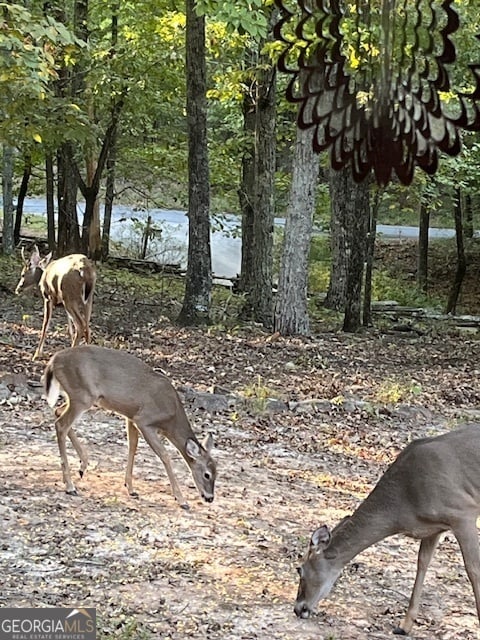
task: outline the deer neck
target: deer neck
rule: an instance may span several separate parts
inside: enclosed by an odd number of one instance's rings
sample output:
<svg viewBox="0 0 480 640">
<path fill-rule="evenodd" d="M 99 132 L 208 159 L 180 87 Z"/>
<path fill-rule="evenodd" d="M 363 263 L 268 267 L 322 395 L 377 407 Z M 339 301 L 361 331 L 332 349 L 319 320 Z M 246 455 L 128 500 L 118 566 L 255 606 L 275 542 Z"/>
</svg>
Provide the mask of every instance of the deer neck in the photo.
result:
<svg viewBox="0 0 480 640">
<path fill-rule="evenodd" d="M 395 502 L 387 502 L 382 495 L 376 495 L 374 490 L 364 501 L 353 514 L 340 522 L 332 532 L 332 540 L 327 551 L 336 555 L 343 566 L 353 559 L 357 554 L 376 543 L 398 532 Z"/>
<path fill-rule="evenodd" d="M 44 269 L 41 269 L 43 268 L 37 266 L 34 271 L 33 274 L 33 282 L 34 286 L 38 286 L 42 277 L 44 273 Z"/>
<path fill-rule="evenodd" d="M 168 428 L 164 427 L 160 429 L 165 437 L 178 449 L 189 466 L 192 462 L 191 459 L 186 452 L 186 441 L 190 439 L 201 445 L 193 432 L 182 404 L 177 395 L 176 402 L 176 411 L 173 420 L 169 423 Z"/>
</svg>

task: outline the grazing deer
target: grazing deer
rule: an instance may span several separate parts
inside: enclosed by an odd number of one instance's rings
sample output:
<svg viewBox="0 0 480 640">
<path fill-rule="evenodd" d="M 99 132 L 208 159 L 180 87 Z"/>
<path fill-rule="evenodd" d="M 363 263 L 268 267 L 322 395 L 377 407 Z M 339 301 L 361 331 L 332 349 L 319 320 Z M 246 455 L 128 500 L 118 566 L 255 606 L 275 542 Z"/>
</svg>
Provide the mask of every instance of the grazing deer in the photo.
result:
<svg viewBox="0 0 480 640">
<path fill-rule="evenodd" d="M 134 356 L 122 351 L 89 345 L 65 349 L 55 354 L 46 366 L 43 378 L 47 403 L 54 408 L 60 393 L 67 401 L 55 411 L 57 418 L 55 423 L 65 485 L 67 494 L 77 495 L 72 481 L 66 450 L 66 439 L 68 435 L 81 460 L 80 477 L 86 471 L 88 458 L 73 429 L 73 424 L 81 414 L 94 405 L 117 413 L 126 417 L 128 440 L 128 457 L 125 482 L 129 494 L 135 496 L 132 485 L 132 473 L 139 432 L 162 461 L 167 472 L 174 496 L 182 508 L 189 508 L 182 494 L 161 437 L 166 437 L 180 452 L 188 465 L 199 492 L 206 502 L 213 502 L 216 468 L 210 454 L 213 442 L 210 434 L 202 444 L 197 439 L 191 428 L 178 394 L 166 376 L 155 371 Z"/>
<path fill-rule="evenodd" d="M 39 344 L 32 359 L 35 359 L 41 355 L 46 334 L 54 307 L 62 303 L 67 314 L 69 331 L 71 336 L 72 346 L 76 346 L 83 336 L 86 343 L 90 343 L 90 331 L 89 324 L 91 315 L 96 278 L 95 267 L 87 257 L 81 254 L 72 254 L 56 260 L 51 260 L 52 252 L 42 259 L 36 245 L 29 258 L 25 257 L 23 247 L 22 254 L 24 264 L 18 284 L 15 290 L 16 294 L 38 285 L 44 301 L 44 315 Z"/>
<path fill-rule="evenodd" d="M 297 617 L 308 618 L 321 599 L 326 597 L 346 564 L 363 550 L 391 535 L 401 533 L 420 540 L 416 578 L 405 618 L 395 633 L 407 635 L 412 628 L 419 609 L 422 588 L 426 572 L 442 532 L 452 530 L 459 544 L 467 573 L 473 588 L 478 616 L 480 622 L 480 554 L 476 522 L 480 509 L 480 425 L 472 424 L 440 436 L 413 441 L 401 453 L 380 479 L 372 491 L 351 516 L 344 519 L 330 532 L 325 525 L 314 531 L 304 562 L 298 570 L 300 578 L 294 610 Z"/>
</svg>

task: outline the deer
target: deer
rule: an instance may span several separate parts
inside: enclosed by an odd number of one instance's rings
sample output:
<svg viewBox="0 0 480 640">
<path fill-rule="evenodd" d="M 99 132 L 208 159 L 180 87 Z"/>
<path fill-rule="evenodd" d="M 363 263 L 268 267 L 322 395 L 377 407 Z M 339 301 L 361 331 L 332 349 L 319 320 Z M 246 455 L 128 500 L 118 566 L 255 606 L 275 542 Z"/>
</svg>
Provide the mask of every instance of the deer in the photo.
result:
<svg viewBox="0 0 480 640">
<path fill-rule="evenodd" d="M 442 533 L 452 531 L 461 549 L 467 574 L 473 589 L 478 617 L 480 622 L 480 554 L 476 522 L 480 509 L 480 424 L 470 424 L 438 436 L 414 440 L 403 449 L 366 498 L 351 515 L 340 521 L 332 531 L 324 524 L 313 532 L 303 563 L 298 569 L 299 582 L 294 611 L 299 618 L 309 618 L 321 599 L 327 596 L 346 565 L 363 550 L 394 534 L 403 534 L 420 540 L 415 581 L 405 617 L 394 633 L 408 636 L 418 614 L 422 589 L 426 573 Z"/>
<path fill-rule="evenodd" d="M 202 498 L 208 503 L 213 502 L 216 466 L 210 454 L 213 444 L 211 433 L 201 443 L 193 432 L 178 393 L 165 375 L 153 369 L 137 357 L 121 350 L 91 345 L 83 345 L 64 349 L 54 354 L 49 361 L 42 376 L 45 394 L 49 406 L 54 409 L 56 417 L 55 425 L 64 481 L 67 494 L 78 495 L 72 479 L 66 449 L 66 440 L 68 436 L 80 459 L 80 478 L 84 475 L 89 459 L 72 426 L 83 413 L 94 406 L 109 410 L 126 418 L 128 449 L 125 485 L 129 494 L 134 497 L 139 497 L 133 488 L 132 479 L 134 460 L 140 433 L 163 464 L 166 470 L 174 497 L 181 507 L 188 510 L 189 506 L 181 491 L 166 449 L 162 441 L 162 437 L 170 441 L 183 457 L 190 470 L 195 484 Z M 65 398 L 64 404 L 55 408 L 60 394 Z"/>
<path fill-rule="evenodd" d="M 26 259 L 23 246 L 22 249 L 23 268 L 15 291 L 17 295 L 33 287 L 39 286 L 44 302 L 44 309 L 43 322 L 38 346 L 33 357 L 33 361 L 42 355 L 45 338 L 54 308 L 59 305 L 63 305 L 67 314 L 69 331 L 72 346 L 77 346 L 83 337 L 87 345 L 90 341 L 91 335 L 89 324 L 92 311 L 93 299 L 96 280 L 96 271 L 92 262 L 84 254 L 72 254 L 52 261 L 52 251 L 42 259 L 38 249 L 35 244 L 30 256 Z"/>
</svg>

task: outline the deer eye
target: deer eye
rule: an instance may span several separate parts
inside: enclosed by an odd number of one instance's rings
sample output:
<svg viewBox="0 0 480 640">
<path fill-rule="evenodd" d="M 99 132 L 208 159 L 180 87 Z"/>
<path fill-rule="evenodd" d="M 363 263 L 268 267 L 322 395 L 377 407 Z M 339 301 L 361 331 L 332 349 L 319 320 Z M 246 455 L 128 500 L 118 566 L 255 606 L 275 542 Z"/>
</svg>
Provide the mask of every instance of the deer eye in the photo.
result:
<svg viewBox="0 0 480 640">
<path fill-rule="evenodd" d="M 211 480 L 211 476 L 212 477 L 210 472 L 209 471 L 205 471 L 204 474 L 204 479 L 208 481 Z"/>
</svg>

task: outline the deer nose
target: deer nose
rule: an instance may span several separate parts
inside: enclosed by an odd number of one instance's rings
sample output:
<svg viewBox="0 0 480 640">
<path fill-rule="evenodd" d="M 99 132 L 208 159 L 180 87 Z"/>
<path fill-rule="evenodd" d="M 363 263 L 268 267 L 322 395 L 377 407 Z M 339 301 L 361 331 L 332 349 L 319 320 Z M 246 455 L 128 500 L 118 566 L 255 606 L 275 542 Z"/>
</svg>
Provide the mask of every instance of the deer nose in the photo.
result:
<svg viewBox="0 0 480 640">
<path fill-rule="evenodd" d="M 209 496 L 204 495 L 203 497 L 206 502 L 208 503 L 212 503 L 214 499 L 214 497 L 213 495 L 209 495 Z"/>
</svg>

